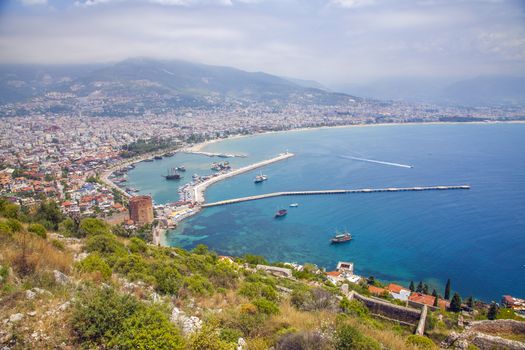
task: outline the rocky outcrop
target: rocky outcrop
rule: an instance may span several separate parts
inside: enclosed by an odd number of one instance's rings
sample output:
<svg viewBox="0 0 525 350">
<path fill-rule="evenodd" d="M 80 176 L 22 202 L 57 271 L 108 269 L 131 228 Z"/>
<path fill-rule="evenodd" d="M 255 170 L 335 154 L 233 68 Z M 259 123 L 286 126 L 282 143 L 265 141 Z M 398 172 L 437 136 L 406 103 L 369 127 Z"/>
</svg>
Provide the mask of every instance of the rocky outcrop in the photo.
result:
<svg viewBox="0 0 525 350">
<path fill-rule="evenodd" d="M 194 316 L 187 316 L 183 311 L 176 307 L 174 307 L 171 314 L 170 321 L 176 324 L 181 327 L 184 335 L 187 335 L 195 332 L 201 329 L 202 325 L 202 321 L 198 317 Z"/>
</svg>

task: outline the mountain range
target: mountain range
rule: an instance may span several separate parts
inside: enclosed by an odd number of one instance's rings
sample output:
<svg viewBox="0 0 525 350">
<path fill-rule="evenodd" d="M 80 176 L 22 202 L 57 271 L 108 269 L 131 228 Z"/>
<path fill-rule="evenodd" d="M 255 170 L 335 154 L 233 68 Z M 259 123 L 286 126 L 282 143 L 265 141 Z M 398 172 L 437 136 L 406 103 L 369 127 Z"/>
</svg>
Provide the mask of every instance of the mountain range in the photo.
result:
<svg viewBox="0 0 525 350">
<path fill-rule="evenodd" d="M 139 95 L 145 98 L 154 96 L 172 100 L 173 104 L 191 105 L 200 104 L 215 104 L 227 102 L 263 102 L 268 103 L 277 102 L 325 104 L 342 104 L 357 99 L 353 96 L 328 91 L 316 82 L 286 78 L 260 72 L 248 72 L 233 68 L 200 64 L 177 60 L 166 61 L 143 58 L 135 58 L 113 64 L 65 66 L 40 66 L 6 65 L 0 66 L 0 103 L 19 102 L 51 92 L 71 93 L 78 97 L 88 97 L 94 94 L 103 94 L 109 97 L 137 98 Z"/>
</svg>

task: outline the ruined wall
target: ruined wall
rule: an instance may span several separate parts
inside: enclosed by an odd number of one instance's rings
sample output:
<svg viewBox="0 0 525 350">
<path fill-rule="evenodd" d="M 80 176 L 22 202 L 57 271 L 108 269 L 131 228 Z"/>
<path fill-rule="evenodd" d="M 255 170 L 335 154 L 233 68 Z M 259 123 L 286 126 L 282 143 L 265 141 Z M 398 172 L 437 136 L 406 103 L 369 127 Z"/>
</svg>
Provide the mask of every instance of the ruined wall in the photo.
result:
<svg viewBox="0 0 525 350">
<path fill-rule="evenodd" d="M 525 322 L 522 322 L 514 320 L 501 319 L 499 320 L 490 320 L 476 321 L 469 323 L 468 330 L 490 334 L 510 333 L 513 334 L 525 334 Z"/>
<path fill-rule="evenodd" d="M 420 319 L 421 311 L 419 310 L 392 304 L 388 302 L 366 297 L 362 296 L 358 293 L 354 293 L 354 298 L 364 303 L 372 314 L 376 314 L 380 315 L 396 320 L 412 324 L 417 325 Z"/>
</svg>

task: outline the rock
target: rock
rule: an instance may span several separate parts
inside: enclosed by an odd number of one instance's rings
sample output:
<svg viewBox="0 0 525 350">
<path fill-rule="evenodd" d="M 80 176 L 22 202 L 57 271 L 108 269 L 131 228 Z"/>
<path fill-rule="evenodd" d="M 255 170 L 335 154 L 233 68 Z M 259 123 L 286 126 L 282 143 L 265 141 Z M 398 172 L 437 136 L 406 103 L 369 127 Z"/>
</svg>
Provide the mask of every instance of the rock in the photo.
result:
<svg viewBox="0 0 525 350">
<path fill-rule="evenodd" d="M 349 289 L 348 283 L 347 285 L 346 283 L 341 285 L 341 289 L 342 293 L 346 295 L 348 293 Z"/>
<path fill-rule="evenodd" d="M 26 298 L 29 300 L 31 300 L 35 298 L 36 297 L 36 293 L 31 290 L 26 290 Z"/>
<path fill-rule="evenodd" d="M 37 287 L 33 288 L 32 290 L 38 294 L 46 294 L 50 295 L 52 294 L 48 291 Z"/>
<path fill-rule="evenodd" d="M 11 315 L 9 318 L 9 322 L 18 322 L 22 320 L 24 316 L 22 313 L 18 313 Z"/>
<path fill-rule="evenodd" d="M 202 325 L 202 321 L 198 317 L 194 316 L 188 316 L 182 311 L 176 307 L 174 307 L 171 314 L 170 321 L 179 325 L 182 329 L 184 336 L 195 332 L 201 329 Z"/>
<path fill-rule="evenodd" d="M 61 272 L 57 270 L 54 270 L 53 272 L 55 280 L 55 282 L 61 285 L 64 285 L 70 283 L 71 279 L 70 277 Z"/>
<path fill-rule="evenodd" d="M 462 340 L 458 340 L 455 344 L 455 348 L 459 350 L 464 350 L 468 349 L 469 343 L 466 339 L 460 339 Z"/>
<path fill-rule="evenodd" d="M 246 348 L 247 344 L 245 340 L 243 340 L 245 339 L 241 337 L 238 339 L 237 346 L 237 350 L 244 350 Z"/>
<path fill-rule="evenodd" d="M 67 310 L 70 306 L 71 303 L 68 301 L 66 301 L 66 302 L 59 306 L 58 309 L 59 311 L 63 311 Z"/>
<path fill-rule="evenodd" d="M 36 311 L 30 311 L 32 312 L 28 312 L 27 315 L 32 317 L 36 316 L 37 312 L 36 314 Z"/>
<path fill-rule="evenodd" d="M 79 262 L 85 259 L 89 254 L 85 252 L 80 252 L 82 253 L 75 254 L 74 259 L 75 262 Z"/>
</svg>

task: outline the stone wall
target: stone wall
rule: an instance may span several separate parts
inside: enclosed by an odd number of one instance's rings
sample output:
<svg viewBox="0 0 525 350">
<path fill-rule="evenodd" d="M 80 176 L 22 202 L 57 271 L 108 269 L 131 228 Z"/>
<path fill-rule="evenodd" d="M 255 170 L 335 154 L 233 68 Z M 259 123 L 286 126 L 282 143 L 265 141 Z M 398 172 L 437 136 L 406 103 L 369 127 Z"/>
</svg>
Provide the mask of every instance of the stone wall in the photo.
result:
<svg viewBox="0 0 525 350">
<path fill-rule="evenodd" d="M 397 305 L 384 301 L 372 298 L 365 297 L 357 293 L 353 293 L 354 298 L 364 303 L 372 314 L 380 315 L 386 317 L 390 319 L 399 321 L 410 324 L 417 325 L 419 322 L 421 314 L 421 310 L 405 307 Z"/>
<path fill-rule="evenodd" d="M 496 335 L 501 333 L 520 334 L 525 334 L 525 322 L 513 320 L 501 319 L 499 320 L 487 320 L 470 322 L 467 328 L 473 331 Z"/>
</svg>

